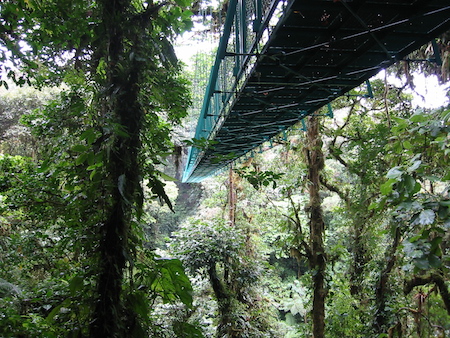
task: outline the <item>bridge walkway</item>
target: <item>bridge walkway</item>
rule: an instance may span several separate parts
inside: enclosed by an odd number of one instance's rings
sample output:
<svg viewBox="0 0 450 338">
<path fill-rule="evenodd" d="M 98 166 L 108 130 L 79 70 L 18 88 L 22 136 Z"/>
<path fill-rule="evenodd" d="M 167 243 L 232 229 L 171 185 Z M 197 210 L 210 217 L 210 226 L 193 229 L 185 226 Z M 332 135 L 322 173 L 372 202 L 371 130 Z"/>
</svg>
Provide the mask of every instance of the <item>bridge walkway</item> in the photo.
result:
<svg viewBox="0 0 450 338">
<path fill-rule="evenodd" d="M 183 177 L 183 182 L 198 182 L 222 169 L 235 160 L 280 133 L 290 128 L 307 116 L 366 81 L 383 69 L 405 58 L 412 52 L 450 29 L 450 0 L 234 0 L 230 0 L 226 18 L 215 61 L 211 71 L 195 136 L 203 145 L 190 149 Z M 439 52 L 436 44 L 432 44 L 436 48 L 435 61 L 439 63 Z"/>
</svg>

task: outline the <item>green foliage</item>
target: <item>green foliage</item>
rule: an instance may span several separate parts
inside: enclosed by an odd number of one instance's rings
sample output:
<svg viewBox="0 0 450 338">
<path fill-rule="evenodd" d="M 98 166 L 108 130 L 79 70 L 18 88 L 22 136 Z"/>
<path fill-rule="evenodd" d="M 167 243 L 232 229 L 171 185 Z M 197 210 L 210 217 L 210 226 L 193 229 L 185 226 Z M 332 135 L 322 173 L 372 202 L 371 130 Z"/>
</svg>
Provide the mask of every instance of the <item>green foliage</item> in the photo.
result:
<svg viewBox="0 0 450 338">
<path fill-rule="evenodd" d="M 214 147 L 214 145 L 218 144 L 218 142 L 213 140 L 209 140 L 203 137 L 199 139 L 194 138 L 191 140 L 184 140 L 184 143 L 188 146 L 197 148 L 202 150 L 206 150 Z"/>
<path fill-rule="evenodd" d="M 28 158 L 2 156 L 0 165 L 2 170 L 1 208 L 3 212 L 2 231 L 6 236 L 7 240 L 2 241 L 3 261 L 0 277 L 21 291 L 14 295 L 8 294 L 2 300 L 2 311 L 11 312 L 9 316 L 2 318 L 3 335 L 14 336 L 22 334 L 34 336 L 58 336 L 72 330 L 77 326 L 83 331 L 89 311 L 89 298 L 92 294 L 91 283 L 88 276 L 89 270 L 83 259 L 87 257 L 81 252 L 80 242 L 70 238 L 78 238 L 82 236 L 78 228 L 68 221 L 73 212 L 61 193 L 58 180 L 53 176 L 46 176 L 35 163 Z M 55 218 L 55 212 L 62 216 Z M 78 286 L 83 285 L 82 293 Z"/>
<path fill-rule="evenodd" d="M 445 158 L 448 154 L 448 134 L 450 127 L 439 119 L 440 112 L 428 112 L 418 111 L 408 119 L 397 118 L 393 132 L 392 141 L 387 149 L 395 154 L 406 153 L 406 157 L 403 162 L 389 170 L 386 176 L 387 180 L 380 188 L 385 198 L 376 206 L 380 207 L 387 204 L 396 208 L 396 218 L 405 226 L 408 239 L 403 244 L 404 252 L 408 260 L 412 262 L 415 272 L 438 269 L 442 266 L 443 262 L 448 260 L 447 255 L 441 250 L 450 217 L 447 178 L 448 165 Z"/>
<path fill-rule="evenodd" d="M 190 102 L 186 81 L 179 76 L 180 70 L 170 42 L 176 34 L 191 26 L 190 12 L 173 3 L 164 5 L 119 0 L 114 7 L 108 1 L 5 1 L 0 8 L 4 26 L 0 44 L 5 47 L 0 56 L 5 65 L 14 64 L 4 68 L 7 77 L 19 85 L 29 82 L 41 87 L 65 82 L 66 88 L 41 110 L 26 113 L 22 120 L 39 143 L 36 163 L 30 162 L 30 168 L 12 168 L 11 164 L 4 161 L 2 209 L 8 211 L 3 222 L 11 240 L 6 241 L 8 254 L 6 262 L 19 266 L 7 282 L 19 286 L 32 302 L 26 306 L 19 306 L 16 326 L 4 335 L 59 336 L 86 336 L 89 330 L 113 337 L 129 331 L 138 336 L 149 329 L 151 302 L 156 298 L 171 302 L 180 301 L 191 306 L 190 283 L 177 260 L 167 260 L 152 263 L 153 278 L 145 294 L 135 286 L 134 280 L 139 273 L 136 263 L 144 238 L 139 230 L 144 196 L 142 185 L 145 173 L 152 195 L 171 205 L 156 167 L 171 149 L 170 135 L 171 123 L 178 123 L 185 114 Z M 38 334 L 38 329 L 29 325 L 29 318 L 47 333 Z M 125 275 L 127 267 L 138 270 Z M 41 294 L 45 284 L 49 291 Z M 8 85 L 3 78 L 1 84 Z"/>
<path fill-rule="evenodd" d="M 300 164 L 302 136 L 292 131 L 286 145 L 275 149 L 269 164 L 258 158 L 253 169 L 237 170 L 243 180 L 235 182 L 240 204 L 237 209 L 237 228 L 228 227 L 223 219 L 213 220 L 224 210 L 226 192 L 216 184 L 217 194 L 199 219 L 183 226 L 174 236 L 171 247 L 180 259 L 163 258 L 144 248 L 145 200 L 157 200 L 174 209 L 160 167 L 172 150 L 171 129 L 183 119 L 191 100 L 171 45 L 175 35 L 192 26 L 188 0 L 162 4 L 138 1 L 109 1 L 13 0 L 1 2 L 2 32 L 0 36 L 2 72 L 0 86 L 12 88 L 11 81 L 21 86 L 29 82 L 40 87 L 65 83 L 45 106 L 38 95 L 1 100 L 1 150 L 12 154 L 33 155 L 33 159 L 27 157 L 0 155 L 0 335 L 7 337 L 84 337 L 103 315 L 98 336 L 180 336 L 203 337 L 198 322 L 210 327 L 205 331 L 211 336 L 213 317 L 220 317 L 219 334 L 236 328 L 242 337 L 283 336 L 274 329 L 275 318 L 267 308 L 277 304 L 292 326 L 287 335 L 310 334 L 307 292 L 311 289 L 306 281 L 316 272 L 301 264 L 298 269 L 288 251 L 295 246 L 304 259 L 308 254 L 307 218 L 304 208 L 306 168 Z M 321 193 L 330 205 L 325 209 L 328 264 L 328 335 L 362 337 L 371 335 L 371 317 L 382 314 L 387 319 L 378 333 L 383 332 L 400 317 L 412 323 L 413 299 L 404 299 L 399 288 L 411 277 L 438 276 L 448 280 L 449 246 L 449 110 L 410 113 L 410 104 L 399 88 L 386 88 L 381 81 L 373 81 L 374 94 L 384 100 L 350 97 L 336 101 L 336 108 L 350 107 L 345 117 L 337 116 L 337 125 L 326 126 L 328 169 L 321 182 L 330 191 Z M 448 315 L 442 309 L 442 299 L 432 292 L 426 321 L 448 328 Z M 186 143 L 202 150 L 213 149 L 214 141 L 195 139 Z M 261 259 L 266 258 L 282 271 L 278 277 L 267 273 Z M 217 303 L 209 314 L 211 291 L 199 274 L 214 284 Z M 185 272 L 181 260 L 195 277 L 195 291 Z M 230 155 L 221 155 L 212 161 L 227 161 Z M 298 282 L 291 282 L 298 271 L 304 275 Z M 15 128 L 20 117 L 23 124 L 19 132 Z M 374 293 L 384 286 L 381 299 Z M 203 298 L 193 298 L 194 291 Z M 17 142 L 15 135 L 25 136 Z M 358 88 L 349 94 L 360 94 Z M 172 227 L 180 220 L 174 217 Z"/>
<path fill-rule="evenodd" d="M 262 337 L 278 334 L 274 324 L 274 315 L 269 307 L 270 303 L 265 292 L 261 293 L 263 271 L 263 267 L 260 262 L 261 257 L 259 252 L 260 244 L 255 243 L 249 226 L 244 228 L 238 225 L 232 227 L 218 217 L 210 220 L 191 220 L 174 233 L 170 246 L 171 250 L 181 259 L 194 278 L 194 288 L 199 295 L 210 294 L 212 289 L 217 306 L 216 322 L 217 328 L 216 336 L 225 336 L 239 331 L 241 337 Z M 197 309 L 196 314 L 202 316 L 202 322 L 213 314 L 207 312 L 203 315 L 204 309 Z M 209 287 L 199 282 L 206 279 L 210 283 Z M 214 198 L 221 198 L 220 193 Z"/>
<path fill-rule="evenodd" d="M 32 113 L 32 111 L 41 107 L 51 100 L 52 96 L 57 95 L 60 89 L 54 88 L 39 91 L 30 87 L 23 87 L 20 89 L 11 87 L 8 91 L 1 89 L 0 94 L 0 149 L 4 154 L 27 156 L 33 156 L 37 150 L 29 131 L 26 127 L 20 124 L 20 120 L 23 115 Z"/>
<path fill-rule="evenodd" d="M 245 168 L 241 170 L 235 169 L 234 171 L 241 177 L 247 179 L 250 184 L 257 190 L 264 186 L 268 187 L 271 183 L 274 190 L 277 187 L 276 180 L 280 179 L 285 173 L 275 173 L 271 171 L 260 171 L 252 170 Z"/>
<path fill-rule="evenodd" d="M 226 225 L 218 221 L 214 222 L 206 222 L 198 220 L 193 223 L 183 226 L 179 231 L 174 234 L 175 241 L 172 245 L 173 249 L 176 254 L 183 262 L 188 269 L 193 273 L 200 273 L 206 275 L 208 268 L 219 263 L 226 269 L 237 269 L 240 261 L 240 253 L 243 248 L 244 240 L 243 234 L 237 229 Z"/>
</svg>

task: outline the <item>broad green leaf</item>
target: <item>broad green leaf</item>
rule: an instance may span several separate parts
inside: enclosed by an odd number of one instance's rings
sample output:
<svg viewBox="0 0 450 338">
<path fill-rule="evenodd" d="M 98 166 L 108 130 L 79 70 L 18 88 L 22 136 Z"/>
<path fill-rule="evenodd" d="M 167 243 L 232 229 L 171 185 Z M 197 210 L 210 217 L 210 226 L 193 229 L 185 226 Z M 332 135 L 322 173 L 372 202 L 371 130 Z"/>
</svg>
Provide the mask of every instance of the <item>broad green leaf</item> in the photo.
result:
<svg viewBox="0 0 450 338">
<path fill-rule="evenodd" d="M 88 152 L 87 161 L 88 165 L 91 166 L 95 163 L 95 155 L 93 151 L 89 151 L 91 152 Z"/>
<path fill-rule="evenodd" d="M 84 152 L 88 150 L 88 147 L 84 145 L 80 144 L 76 145 L 72 147 L 72 151 L 79 152 Z"/>
<path fill-rule="evenodd" d="M 438 217 L 441 219 L 447 219 L 450 214 L 450 208 L 448 206 L 444 206 L 440 205 L 438 209 Z"/>
<path fill-rule="evenodd" d="M 405 188 L 409 195 L 412 195 L 413 192 L 416 184 L 416 180 L 411 176 L 410 175 L 406 175 L 403 180 L 402 183 L 404 183 Z"/>
<path fill-rule="evenodd" d="M 89 128 L 80 135 L 80 138 L 86 140 L 86 141 L 88 144 L 92 144 L 96 139 L 97 141 L 98 135 L 99 133 L 93 128 Z"/>
<path fill-rule="evenodd" d="M 149 305 L 147 301 L 147 298 L 145 294 L 139 291 L 135 291 L 137 292 L 128 295 L 127 298 L 133 310 L 138 314 L 144 318 L 148 316 L 149 312 Z"/>
<path fill-rule="evenodd" d="M 158 172 L 158 174 L 163 180 L 168 181 L 178 181 L 177 179 L 166 174 L 162 172 Z"/>
<path fill-rule="evenodd" d="M 179 321 L 175 321 L 173 324 L 175 334 L 179 337 L 199 338 L 203 338 L 204 336 L 201 330 L 195 326 L 191 324 L 184 322 Z"/>
<path fill-rule="evenodd" d="M 412 145 L 410 141 L 406 140 L 404 141 L 403 142 L 403 147 L 406 149 L 411 149 L 412 147 Z"/>
<path fill-rule="evenodd" d="M 421 270 L 425 270 L 429 269 L 430 265 L 429 261 L 427 256 L 422 256 L 422 257 L 414 259 L 414 264 L 417 268 Z"/>
<path fill-rule="evenodd" d="M 398 167 L 391 168 L 386 175 L 386 178 L 390 179 L 394 179 L 398 180 L 402 175 L 403 173 L 400 169 L 400 167 L 396 166 Z"/>
<path fill-rule="evenodd" d="M 416 160 L 416 162 L 415 160 L 411 166 L 407 168 L 407 170 L 409 173 L 413 172 L 419 168 L 422 162 L 421 160 Z"/>
<path fill-rule="evenodd" d="M 69 281 L 69 288 L 71 295 L 74 295 L 83 288 L 84 284 L 84 282 L 83 284 L 84 279 L 82 276 L 76 275 Z"/>
<path fill-rule="evenodd" d="M 368 210 L 377 210 L 379 206 L 379 203 L 377 202 L 373 202 L 369 205 Z"/>
<path fill-rule="evenodd" d="M 52 311 L 47 315 L 46 320 L 46 321 L 51 322 L 52 322 L 54 317 L 60 312 L 63 307 L 66 307 L 70 304 L 71 300 L 69 299 L 65 299 L 65 300 L 58 305 L 59 306 L 54 307 Z"/>
<path fill-rule="evenodd" d="M 413 243 L 420 239 L 422 236 L 421 234 L 414 236 L 411 238 L 409 240 L 410 243 Z"/>
<path fill-rule="evenodd" d="M 431 252 L 435 252 L 439 247 L 439 246 L 442 242 L 443 238 L 439 236 L 437 237 L 436 237 L 432 240 L 430 244 L 431 244 L 431 249 L 430 247 Z"/>
<path fill-rule="evenodd" d="M 392 192 L 393 188 L 393 185 L 398 181 L 395 179 L 391 178 L 380 186 L 380 190 L 383 195 L 388 195 Z"/>
<path fill-rule="evenodd" d="M 410 121 L 412 122 L 421 123 L 419 122 L 424 122 L 428 120 L 428 117 L 425 115 L 420 113 L 416 113 L 410 117 Z"/>
<path fill-rule="evenodd" d="M 164 187 L 163 183 L 156 178 L 154 178 L 154 179 L 150 181 L 148 185 L 151 189 L 152 191 L 160 200 L 165 202 L 171 211 L 173 211 L 173 206 L 171 202 L 164 189 Z"/>
<path fill-rule="evenodd" d="M 43 161 L 38 168 L 38 172 L 42 173 L 48 171 L 46 170 L 50 167 L 50 163 L 47 159 L 46 161 Z"/>
<path fill-rule="evenodd" d="M 182 12 L 182 18 L 184 19 L 188 19 L 192 18 L 193 14 L 194 15 L 192 11 L 188 10 L 186 10 Z"/>
<path fill-rule="evenodd" d="M 82 153 L 76 158 L 75 163 L 77 165 L 79 165 L 83 163 L 87 160 L 88 156 L 88 154 L 86 153 Z"/>
<path fill-rule="evenodd" d="M 91 181 L 96 181 L 100 180 L 101 176 L 99 172 L 95 170 L 93 170 L 90 174 L 89 178 L 90 178 Z"/>
<path fill-rule="evenodd" d="M 435 255 L 431 254 L 428 257 L 428 261 L 430 266 L 434 268 L 438 268 L 440 267 L 442 263 L 440 258 Z"/>
<path fill-rule="evenodd" d="M 424 210 L 420 213 L 418 218 L 416 222 L 421 225 L 429 225 L 433 223 L 435 219 L 435 214 L 433 210 L 432 210 L 426 209 L 428 210 Z"/>
<path fill-rule="evenodd" d="M 188 7 L 191 3 L 191 0 L 175 0 L 175 3 L 180 6 L 184 7 Z"/>
</svg>

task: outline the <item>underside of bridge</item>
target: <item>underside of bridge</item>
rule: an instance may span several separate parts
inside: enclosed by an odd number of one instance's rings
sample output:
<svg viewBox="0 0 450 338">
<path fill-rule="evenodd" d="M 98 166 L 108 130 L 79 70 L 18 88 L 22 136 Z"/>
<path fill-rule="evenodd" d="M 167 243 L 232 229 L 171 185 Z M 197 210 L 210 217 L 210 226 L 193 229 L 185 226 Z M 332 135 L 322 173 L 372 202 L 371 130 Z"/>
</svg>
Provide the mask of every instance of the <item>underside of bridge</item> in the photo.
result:
<svg viewBox="0 0 450 338">
<path fill-rule="evenodd" d="M 205 104 L 199 120 L 195 139 L 214 140 L 214 145 L 191 149 L 183 179 L 186 182 L 197 182 L 213 174 L 281 132 L 291 127 L 305 117 L 364 82 L 381 70 L 404 58 L 412 52 L 450 28 L 450 0 L 421 1 L 401 0 L 293 0 L 282 3 L 273 2 L 266 6 L 259 20 L 256 15 L 250 17 L 252 21 L 246 24 L 243 18 L 247 4 L 231 0 L 229 11 L 235 6 L 234 12 L 226 18 L 233 23 L 241 21 L 241 27 L 252 25 L 252 41 L 247 48 L 235 49 L 239 44 L 239 37 L 222 39 L 217 56 L 216 65 L 232 62 L 235 66 L 223 77 L 234 82 L 225 89 L 215 82 L 220 82 L 220 76 L 212 76 L 205 97 Z M 439 61 L 439 50 L 436 45 L 436 61 Z M 274 16 L 278 16 L 277 23 L 271 26 Z M 206 103 L 213 102 L 216 110 Z"/>
</svg>

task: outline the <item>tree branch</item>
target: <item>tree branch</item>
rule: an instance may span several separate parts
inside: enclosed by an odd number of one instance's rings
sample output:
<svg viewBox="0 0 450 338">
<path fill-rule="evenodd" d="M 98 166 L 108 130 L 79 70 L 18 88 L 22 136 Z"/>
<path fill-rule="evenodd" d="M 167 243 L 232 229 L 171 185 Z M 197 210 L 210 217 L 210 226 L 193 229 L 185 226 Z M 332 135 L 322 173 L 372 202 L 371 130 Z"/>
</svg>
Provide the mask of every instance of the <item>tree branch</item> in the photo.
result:
<svg viewBox="0 0 450 338">
<path fill-rule="evenodd" d="M 346 202 L 346 204 L 350 204 L 350 200 L 348 194 L 348 192 L 344 192 L 341 190 L 336 186 L 328 182 L 324 176 L 322 175 L 320 175 L 319 180 L 320 178 L 320 183 L 325 187 L 332 192 L 335 192 L 342 200 Z"/>
<path fill-rule="evenodd" d="M 432 283 L 436 284 L 439 289 L 441 297 L 443 301 L 446 308 L 448 314 L 450 315 L 450 292 L 445 284 L 445 280 L 441 275 L 436 273 L 431 273 L 433 274 L 422 276 L 416 276 L 411 279 L 406 281 L 403 290 L 405 295 L 409 294 L 413 289 L 413 288 L 417 286 L 426 285 Z"/>
</svg>

